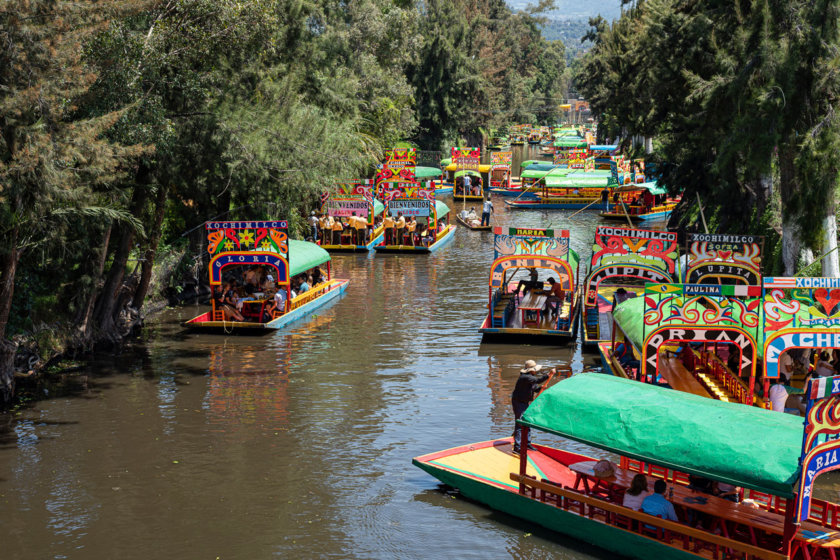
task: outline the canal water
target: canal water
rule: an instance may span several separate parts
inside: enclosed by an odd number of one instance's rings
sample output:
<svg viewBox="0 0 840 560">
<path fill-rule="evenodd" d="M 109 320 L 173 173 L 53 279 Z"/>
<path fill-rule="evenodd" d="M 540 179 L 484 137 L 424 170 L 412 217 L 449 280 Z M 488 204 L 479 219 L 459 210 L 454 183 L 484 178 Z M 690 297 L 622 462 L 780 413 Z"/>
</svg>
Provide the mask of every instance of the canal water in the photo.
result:
<svg viewBox="0 0 840 560">
<path fill-rule="evenodd" d="M 576 371 L 597 365 L 594 355 L 582 354 L 576 342 L 561 346 L 486 345 L 477 331 L 486 310 L 488 271 L 492 258 L 492 235 L 459 229 L 452 244 L 431 255 L 335 256 L 333 275 L 351 280 L 344 298 L 282 332 L 259 338 L 188 334 L 178 324 L 204 310 L 198 307 L 169 310 L 153 318 L 140 339 L 119 356 L 101 357 L 86 365 L 78 381 L 56 394 L 46 393 L 0 425 L 0 559 L 174 558 L 219 559 L 306 558 L 608 558 L 608 553 L 450 494 L 431 477 L 410 464 L 414 456 L 470 442 L 510 435 L 514 423 L 508 400 L 520 368 L 528 358 L 550 366 L 570 364 Z M 598 219 L 596 212 L 550 211 L 508 211 L 497 197 L 494 224 L 571 229 L 571 245 L 582 257 L 581 281 Z"/>
</svg>

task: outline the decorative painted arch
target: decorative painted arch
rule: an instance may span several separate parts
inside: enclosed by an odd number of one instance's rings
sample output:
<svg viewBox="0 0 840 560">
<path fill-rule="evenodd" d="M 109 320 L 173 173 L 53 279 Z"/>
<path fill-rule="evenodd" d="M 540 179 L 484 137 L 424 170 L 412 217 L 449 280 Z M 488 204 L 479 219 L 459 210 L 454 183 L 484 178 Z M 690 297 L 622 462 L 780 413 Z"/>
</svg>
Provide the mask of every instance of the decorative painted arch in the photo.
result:
<svg viewBox="0 0 840 560">
<path fill-rule="evenodd" d="M 655 329 L 648 333 L 642 344 L 641 355 L 641 375 L 644 380 L 648 367 L 652 367 L 658 372 L 658 351 L 663 344 L 677 342 L 689 342 L 732 343 L 738 346 L 741 350 L 740 377 L 754 377 L 757 358 L 757 344 L 754 337 L 745 330 L 734 326 L 721 327 L 717 326 L 691 325 L 667 325 Z"/>
<path fill-rule="evenodd" d="M 814 481 L 819 475 L 840 469 L 840 440 L 836 439 L 840 431 L 840 376 L 809 379 L 805 389 L 807 409 L 804 434 L 800 459 L 801 469 L 798 483 L 797 502 L 793 517 L 794 523 L 809 518 Z"/>
<path fill-rule="evenodd" d="M 489 284 L 491 289 L 499 288 L 503 285 L 505 271 L 511 268 L 542 268 L 556 271 L 560 277 L 560 281 L 564 290 L 571 291 L 574 289 L 574 281 L 575 277 L 570 264 L 567 261 L 557 258 L 545 256 L 529 255 L 508 255 L 496 259 L 491 266 L 491 271 Z"/>
<path fill-rule="evenodd" d="M 713 283 L 721 279 L 730 279 L 748 285 L 761 285 L 761 277 L 760 270 L 751 267 L 738 265 L 739 264 L 728 262 L 713 262 L 711 263 L 703 263 L 693 266 L 687 270 L 686 277 L 686 284 L 696 284 Z"/>
<path fill-rule="evenodd" d="M 764 342 L 763 351 L 765 370 L 765 377 L 770 378 L 779 378 L 779 360 L 783 352 L 795 348 L 840 348 L 840 332 L 836 329 L 785 329 L 768 335 Z"/>
<path fill-rule="evenodd" d="M 268 266 L 274 269 L 276 273 L 275 279 L 275 283 L 279 285 L 287 285 L 289 282 L 289 265 L 287 260 L 279 254 L 267 252 L 227 252 L 212 257 L 209 267 L 210 284 L 215 286 L 222 284 L 222 273 L 225 268 L 232 266 L 255 265 L 253 264 Z"/>
<path fill-rule="evenodd" d="M 669 283 L 673 282 L 672 276 L 668 273 L 655 267 L 648 266 L 637 264 L 612 264 L 601 266 L 590 273 L 588 280 L 585 305 L 591 307 L 597 305 L 597 297 L 598 289 L 601 283 L 608 278 L 615 277 L 629 277 L 636 278 L 646 283 Z"/>
</svg>

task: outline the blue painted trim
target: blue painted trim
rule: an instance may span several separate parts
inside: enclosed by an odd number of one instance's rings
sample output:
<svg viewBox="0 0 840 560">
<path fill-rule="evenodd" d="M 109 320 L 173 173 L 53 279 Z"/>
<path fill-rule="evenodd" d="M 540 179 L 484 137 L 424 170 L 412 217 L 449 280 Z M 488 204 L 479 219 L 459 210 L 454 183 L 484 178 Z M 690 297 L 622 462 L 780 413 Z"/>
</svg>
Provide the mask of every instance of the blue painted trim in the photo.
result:
<svg viewBox="0 0 840 560">
<path fill-rule="evenodd" d="M 339 297 L 346 291 L 349 281 L 342 284 L 339 288 L 331 290 L 323 295 L 304 305 L 296 309 L 289 312 L 278 318 L 266 323 L 265 328 L 270 329 L 280 329 L 294 322 L 304 318 L 312 314 L 313 312 L 327 303 Z"/>
<path fill-rule="evenodd" d="M 534 209 L 567 209 L 571 210 L 587 208 L 594 210 L 605 210 L 607 205 L 601 204 L 594 204 L 590 205 L 585 203 L 548 203 L 532 202 L 529 200 L 521 202 L 504 201 L 511 208 Z"/>
</svg>

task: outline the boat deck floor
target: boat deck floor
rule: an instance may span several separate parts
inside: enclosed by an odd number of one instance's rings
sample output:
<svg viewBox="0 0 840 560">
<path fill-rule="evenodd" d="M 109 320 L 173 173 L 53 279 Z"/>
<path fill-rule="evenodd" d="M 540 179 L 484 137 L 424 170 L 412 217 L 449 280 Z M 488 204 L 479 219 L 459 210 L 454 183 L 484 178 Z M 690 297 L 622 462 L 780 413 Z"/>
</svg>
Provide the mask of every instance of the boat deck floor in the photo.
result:
<svg viewBox="0 0 840 560">
<path fill-rule="evenodd" d="M 713 398 L 706 388 L 695 378 L 677 358 L 666 358 L 660 355 L 658 363 L 658 372 L 662 377 L 673 389 L 684 392 L 690 393 L 708 398 Z"/>
<path fill-rule="evenodd" d="M 509 320 L 506 325 L 506 328 L 516 328 L 514 329 L 530 328 L 548 330 L 553 330 L 557 328 L 557 319 L 551 317 L 550 313 L 541 313 L 539 323 L 535 324 L 530 323 L 527 325 L 522 325 L 522 311 L 517 307 L 511 315 Z M 569 320 L 571 306 L 568 301 L 563 303 L 563 307 L 559 314 L 561 319 Z"/>
<path fill-rule="evenodd" d="M 512 437 L 493 441 L 492 446 L 474 449 L 464 448 L 462 452 L 451 454 L 427 461 L 431 464 L 477 478 L 492 484 L 516 492 L 519 485 L 510 479 L 510 474 L 519 472 L 520 456 L 512 453 Z M 527 474 L 542 479 L 547 479 L 559 484 L 573 486 L 576 476 L 567 466 L 539 451 L 530 450 L 527 455 L 528 459 Z"/>
</svg>

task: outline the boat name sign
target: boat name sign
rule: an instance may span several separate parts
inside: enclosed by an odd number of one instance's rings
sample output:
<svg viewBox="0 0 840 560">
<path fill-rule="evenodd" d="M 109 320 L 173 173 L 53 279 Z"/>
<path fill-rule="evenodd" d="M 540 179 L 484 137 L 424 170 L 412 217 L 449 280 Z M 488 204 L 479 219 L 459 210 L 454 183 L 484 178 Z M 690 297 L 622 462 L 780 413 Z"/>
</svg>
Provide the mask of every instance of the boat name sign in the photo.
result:
<svg viewBox="0 0 840 560">
<path fill-rule="evenodd" d="M 394 216 L 401 212 L 405 216 L 429 217 L 430 213 L 430 204 L 428 200 L 416 199 L 393 199 L 388 204 L 389 215 Z"/>
</svg>

